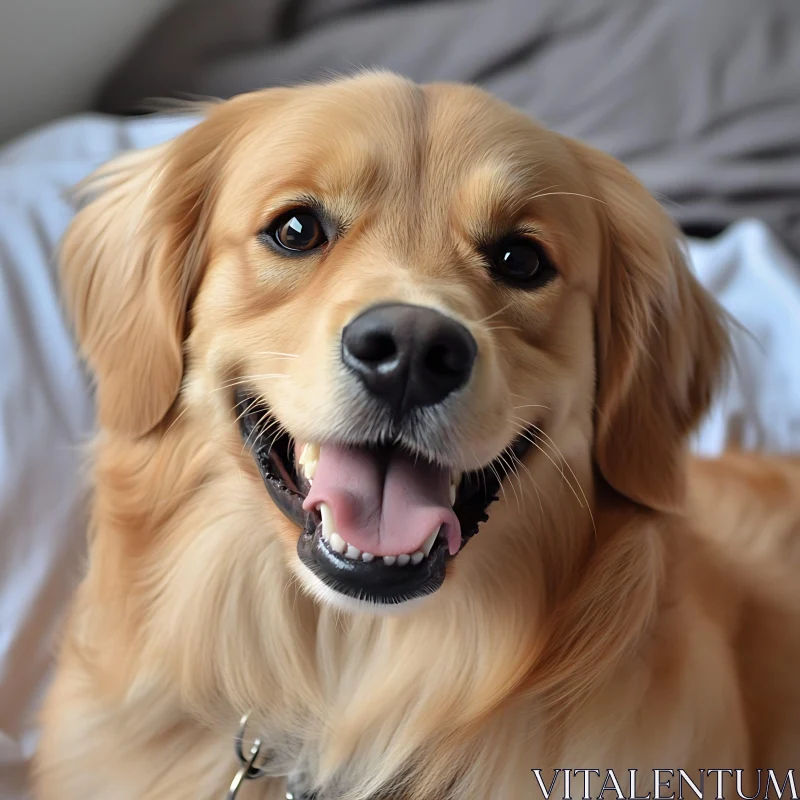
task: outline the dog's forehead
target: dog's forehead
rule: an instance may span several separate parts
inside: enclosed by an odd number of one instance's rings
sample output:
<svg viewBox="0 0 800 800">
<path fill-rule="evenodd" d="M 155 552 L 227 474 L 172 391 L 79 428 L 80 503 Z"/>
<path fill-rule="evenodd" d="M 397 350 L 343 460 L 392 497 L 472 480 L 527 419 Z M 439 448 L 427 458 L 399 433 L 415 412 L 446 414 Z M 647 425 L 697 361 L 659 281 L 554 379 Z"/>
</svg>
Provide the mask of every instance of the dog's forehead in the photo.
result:
<svg viewBox="0 0 800 800">
<path fill-rule="evenodd" d="M 453 198 L 479 203 L 501 198 L 509 202 L 531 192 L 537 180 L 551 183 L 560 181 L 565 148 L 560 138 L 502 102 L 473 87 L 444 84 L 421 86 L 390 76 L 376 75 L 329 85 L 303 87 L 292 91 L 278 108 L 272 108 L 249 127 L 251 131 L 234 155 L 230 180 L 245 196 L 266 198 L 276 209 L 293 195 L 357 202 L 381 197 L 419 202 L 422 193 L 433 203 Z"/>
</svg>

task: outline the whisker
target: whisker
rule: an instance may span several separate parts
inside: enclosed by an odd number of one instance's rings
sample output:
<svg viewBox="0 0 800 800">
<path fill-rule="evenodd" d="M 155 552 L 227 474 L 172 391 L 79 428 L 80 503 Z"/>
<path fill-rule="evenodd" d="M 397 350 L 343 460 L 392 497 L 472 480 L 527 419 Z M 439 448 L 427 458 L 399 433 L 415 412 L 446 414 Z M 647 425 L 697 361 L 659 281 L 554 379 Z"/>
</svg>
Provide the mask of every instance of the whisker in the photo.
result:
<svg viewBox="0 0 800 800">
<path fill-rule="evenodd" d="M 232 388 L 240 385 L 247 384 L 254 380 L 277 378 L 288 378 L 289 376 L 283 373 L 276 373 L 274 374 L 257 374 L 241 376 L 239 378 L 224 382 L 218 387 L 212 390 L 212 392 L 217 392 Z"/>
<path fill-rule="evenodd" d="M 549 435 L 543 430 L 534 424 L 532 426 L 536 431 L 540 435 L 549 441 L 551 445 L 559 455 L 562 461 L 570 472 L 582 495 L 587 508 L 592 518 L 592 523 L 594 528 L 594 521 L 591 510 L 591 506 L 581 483 L 577 477 L 569 462 Z M 595 529 L 595 537 L 596 535 L 596 527 Z"/>
<path fill-rule="evenodd" d="M 508 456 L 513 473 L 516 478 L 520 488 L 520 492 L 524 502 L 525 498 L 525 489 L 523 483 L 523 479 L 519 469 L 515 468 L 515 462 L 518 467 L 522 467 L 525 471 L 533 483 L 538 498 L 538 490 L 532 475 L 525 465 L 513 451 L 508 451 Z M 541 501 L 539 497 L 539 502 L 541 507 Z"/>
<path fill-rule="evenodd" d="M 235 419 L 232 424 L 235 425 L 258 403 L 258 398 L 253 398 L 250 403 Z"/>
<path fill-rule="evenodd" d="M 255 448 L 256 442 L 261 436 L 256 427 L 254 426 L 250 431 L 247 436 L 243 442 L 241 451 L 242 455 L 246 451 L 251 451 Z M 251 445 L 250 439 L 255 433 L 255 438 Z"/>
<path fill-rule="evenodd" d="M 297 354 L 278 352 L 280 351 L 257 351 L 252 354 L 255 355 L 259 355 L 280 357 L 287 358 L 298 358 L 301 357 Z"/>
<path fill-rule="evenodd" d="M 538 449 L 553 465 L 561 475 L 565 482 L 573 493 L 579 505 L 583 508 L 584 504 L 564 472 L 563 467 L 560 467 L 548 452 L 542 447 L 540 443 L 533 438 L 526 430 L 519 426 L 521 436 L 532 445 Z"/>
<path fill-rule="evenodd" d="M 261 427 L 264 421 L 269 415 L 269 411 L 265 411 L 264 413 L 255 424 L 245 440 L 242 452 L 246 449 L 256 447 L 257 443 L 267 435 L 271 431 L 276 428 L 281 432 L 285 432 L 283 426 L 276 417 L 263 430 Z M 250 444 L 250 437 L 255 433 L 256 437 L 252 444 Z"/>
<path fill-rule="evenodd" d="M 493 331 L 506 330 L 510 330 L 522 333 L 522 329 L 514 326 L 487 326 L 487 329 Z"/>
<path fill-rule="evenodd" d="M 489 463 L 489 467 L 498 481 L 500 490 L 502 493 L 504 502 L 507 502 L 507 498 L 504 487 L 501 477 L 492 463 Z"/>
<path fill-rule="evenodd" d="M 285 431 L 283 424 L 276 418 L 273 418 L 266 426 L 262 428 L 264 421 L 268 419 L 269 412 L 266 410 L 256 424 L 255 428 L 258 432 L 259 440 L 262 439 L 275 430 L 280 431 Z"/>
<path fill-rule="evenodd" d="M 588 509 L 590 506 L 587 496 L 580 482 L 570 464 L 561 451 L 553 439 L 541 428 L 535 424 L 531 423 L 531 427 L 535 430 L 537 434 L 545 440 L 550 446 L 570 472 L 583 497 L 585 503 Z M 526 422 L 521 418 L 514 417 L 522 422 Z"/>
<path fill-rule="evenodd" d="M 544 197 L 564 195 L 565 196 L 575 196 L 594 201 L 607 205 L 605 200 L 584 194 L 573 192 L 557 191 L 559 192 L 545 192 L 537 194 L 530 198 L 532 200 L 539 199 Z"/>
<path fill-rule="evenodd" d="M 540 510 L 540 524 L 544 527 L 544 514 L 542 501 L 537 484 L 531 472 L 521 459 L 511 450 L 511 455 L 516 462 L 518 466 L 525 470 L 529 477 L 533 485 L 537 498 Z"/>
<path fill-rule="evenodd" d="M 533 478 L 530 473 L 512 451 L 509 451 L 509 457 L 510 465 L 513 470 L 513 473 L 517 480 L 523 500 L 525 500 L 525 489 L 521 472 L 517 467 L 520 465 L 524 468 L 529 477 Z M 515 466 L 515 459 L 517 463 Z"/>
<path fill-rule="evenodd" d="M 547 445 L 553 454 L 558 458 L 561 463 L 560 465 L 556 465 L 566 480 L 564 473 L 563 466 L 566 465 L 581 491 L 584 496 L 584 500 L 586 500 L 585 494 L 576 476 L 568 462 L 560 450 L 549 436 L 542 442 Z M 534 436 L 546 435 L 543 431 L 534 424 L 530 424 L 522 418 L 516 417 L 511 418 L 517 421 L 523 433 L 527 433 L 528 427 L 533 427 L 535 430 Z M 588 507 L 588 500 L 586 504 Z"/>
<path fill-rule="evenodd" d="M 506 476 L 510 475 L 514 472 L 513 468 L 510 468 L 505 459 L 505 454 L 501 452 L 499 459 L 501 463 L 506 471 Z M 512 480 L 509 484 L 514 493 L 517 501 L 518 511 L 520 514 L 522 509 L 521 504 L 520 497 L 516 490 Z M 501 483 L 502 486 L 502 480 Z"/>
<path fill-rule="evenodd" d="M 265 436 L 272 426 L 279 423 L 276 418 L 264 431 L 260 431 L 259 428 L 268 412 L 265 412 L 253 427 L 243 443 L 241 453 L 243 453 L 250 448 L 255 447 L 256 441 Z M 250 412 L 252 408 L 258 404 L 258 398 L 254 398 L 250 403 L 235 419 L 232 424 L 235 425 L 240 421 L 243 416 Z M 256 439 L 251 446 L 250 441 L 250 437 L 256 434 Z"/>
<path fill-rule="evenodd" d="M 587 506 L 589 505 L 589 502 L 578 478 L 569 462 L 551 437 L 537 425 L 532 425 L 533 428 L 539 436 L 544 437 L 550 444 L 550 445 L 556 452 L 572 474 L 572 476 L 580 489 Z"/>
<path fill-rule="evenodd" d="M 166 430 L 165 435 L 169 433 L 173 426 L 181 419 L 184 414 L 186 414 L 189 409 L 189 405 L 186 405 L 184 408 L 176 417 Z"/>
<path fill-rule="evenodd" d="M 533 435 L 545 435 L 549 441 L 549 444 L 554 450 L 563 463 L 567 468 L 578 487 L 583 499 L 581 500 L 571 482 L 564 472 L 563 466 L 559 467 L 550 455 L 538 442 L 531 438 L 527 431 L 519 423 L 512 421 L 512 425 L 517 425 L 520 429 L 520 435 L 529 442 L 548 458 L 548 459 L 559 472 L 575 497 L 580 507 L 584 508 L 588 511 L 593 529 L 595 538 L 597 538 L 597 530 L 591 507 L 586 494 L 580 482 L 568 461 L 552 439 L 539 428 L 534 425 L 532 426 L 538 433 Z"/>
<path fill-rule="evenodd" d="M 486 322 L 502 313 L 514 304 L 510 302 L 493 313 L 488 315 L 481 319 L 476 321 L 474 324 L 479 325 Z"/>
<path fill-rule="evenodd" d="M 529 428 L 535 429 L 534 434 L 538 436 L 544 432 L 534 424 L 529 422 L 522 417 L 512 416 L 511 420 L 517 423 L 520 428 L 524 431 L 529 432 Z M 550 448 L 554 455 L 558 457 L 560 461 L 566 461 L 562 453 L 555 445 L 549 437 L 547 437 L 548 441 L 545 442 Z"/>
<path fill-rule="evenodd" d="M 564 472 L 549 454 L 538 442 L 532 441 L 533 446 L 547 458 L 559 472 L 562 478 L 573 494 L 577 502 L 581 508 L 585 507 L 584 503 L 579 496 L 572 484 L 567 478 Z"/>
<path fill-rule="evenodd" d="M 484 469 L 478 469 L 477 473 L 479 477 L 479 484 L 481 480 L 483 484 L 482 490 L 485 494 L 487 489 L 486 478 Z M 469 448 L 471 452 L 475 463 L 480 463 L 476 456 L 472 447 Z"/>
<path fill-rule="evenodd" d="M 260 444 L 261 440 L 274 431 L 276 436 L 280 435 L 283 431 L 282 426 L 271 423 L 267 428 L 262 431 L 258 431 L 255 428 L 248 437 L 244 444 L 244 448 L 256 449 Z M 256 434 L 251 446 L 249 440 L 250 436 L 253 432 Z"/>
</svg>

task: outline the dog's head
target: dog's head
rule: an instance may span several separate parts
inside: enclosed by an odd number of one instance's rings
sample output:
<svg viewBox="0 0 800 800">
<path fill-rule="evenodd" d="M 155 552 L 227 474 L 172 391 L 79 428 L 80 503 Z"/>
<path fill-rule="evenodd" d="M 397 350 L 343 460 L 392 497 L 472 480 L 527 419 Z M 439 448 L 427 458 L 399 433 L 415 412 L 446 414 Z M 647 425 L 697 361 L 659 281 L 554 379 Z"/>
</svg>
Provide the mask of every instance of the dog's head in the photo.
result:
<svg viewBox="0 0 800 800">
<path fill-rule="evenodd" d="M 290 565 L 320 594 L 395 603 L 436 590 L 468 539 L 502 502 L 491 503 L 512 477 L 525 482 L 538 466 L 561 470 L 561 449 L 588 478 L 593 467 L 613 489 L 641 505 L 668 511 L 681 504 L 685 436 L 706 407 L 724 355 L 725 336 L 715 307 L 684 265 L 676 231 L 660 207 L 625 169 L 610 157 L 544 129 L 478 89 L 448 85 L 420 87 L 390 75 L 374 74 L 328 84 L 254 93 L 211 107 L 204 121 L 171 143 L 121 158 L 102 171 L 92 185 L 99 195 L 79 213 L 63 244 L 64 284 L 83 351 L 96 376 L 100 425 L 117 438 L 159 437 L 188 421 L 219 448 L 220 469 L 242 470 L 241 498 L 285 544 Z M 522 493 L 528 536 L 536 537 L 536 497 Z M 293 523 L 276 524 L 273 503 Z"/>
</svg>

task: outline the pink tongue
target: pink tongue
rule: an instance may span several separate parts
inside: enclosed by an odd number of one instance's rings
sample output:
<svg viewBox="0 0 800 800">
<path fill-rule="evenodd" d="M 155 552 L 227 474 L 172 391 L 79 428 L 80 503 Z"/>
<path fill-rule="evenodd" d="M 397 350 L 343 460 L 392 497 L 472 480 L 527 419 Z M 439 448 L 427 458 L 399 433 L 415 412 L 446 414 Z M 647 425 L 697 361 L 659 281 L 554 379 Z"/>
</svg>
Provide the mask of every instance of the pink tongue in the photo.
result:
<svg viewBox="0 0 800 800">
<path fill-rule="evenodd" d="M 322 445 L 311 489 L 302 506 L 308 511 L 315 509 L 323 502 L 327 503 L 333 514 L 336 531 L 348 543 L 374 556 L 412 554 L 422 549 L 427 538 L 442 525 L 442 534 L 446 537 L 450 553 L 455 555 L 461 544 L 460 524 L 450 505 L 450 473 L 444 469 L 394 450 L 388 456 L 359 448 Z"/>
</svg>

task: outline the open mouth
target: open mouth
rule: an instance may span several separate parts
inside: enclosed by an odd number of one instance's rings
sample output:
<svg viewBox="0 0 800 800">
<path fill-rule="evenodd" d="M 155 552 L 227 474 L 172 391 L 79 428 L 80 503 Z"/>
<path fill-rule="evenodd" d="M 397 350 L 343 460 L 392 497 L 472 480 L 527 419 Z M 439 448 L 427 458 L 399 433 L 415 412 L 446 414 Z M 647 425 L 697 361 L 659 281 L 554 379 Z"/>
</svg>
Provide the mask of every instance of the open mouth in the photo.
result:
<svg viewBox="0 0 800 800">
<path fill-rule="evenodd" d="M 370 443 L 355 447 L 329 443 L 298 443 L 283 431 L 267 406 L 255 395 L 239 390 L 234 398 L 243 442 L 251 449 L 271 499 L 284 515 L 301 529 L 296 550 L 301 561 L 326 586 L 346 596 L 382 604 L 398 604 L 434 592 L 443 584 L 448 564 L 488 518 L 488 508 L 497 498 L 504 477 L 520 462 L 534 441 L 532 431 L 521 434 L 491 463 L 479 470 L 457 474 L 397 445 Z"/>
</svg>

